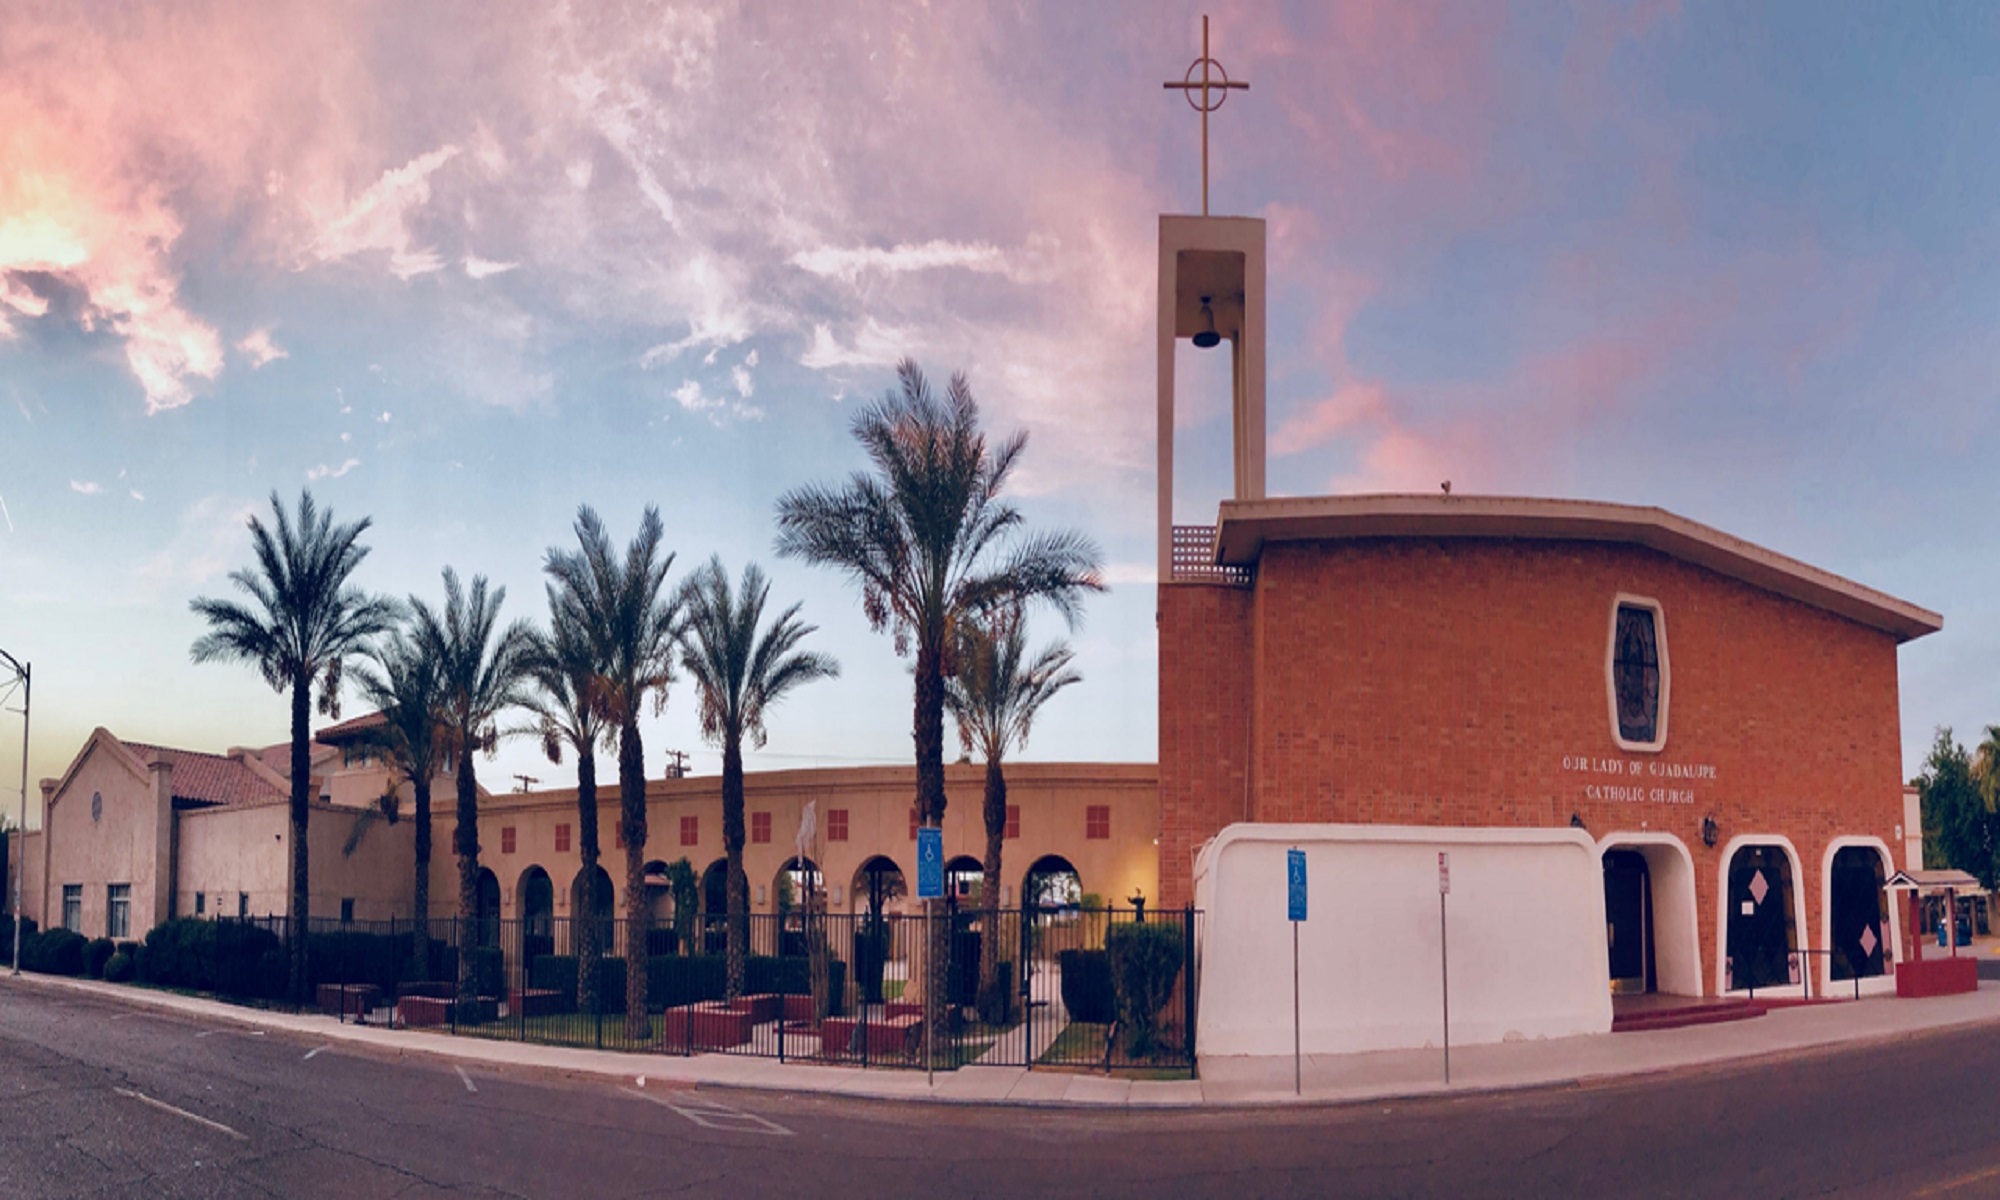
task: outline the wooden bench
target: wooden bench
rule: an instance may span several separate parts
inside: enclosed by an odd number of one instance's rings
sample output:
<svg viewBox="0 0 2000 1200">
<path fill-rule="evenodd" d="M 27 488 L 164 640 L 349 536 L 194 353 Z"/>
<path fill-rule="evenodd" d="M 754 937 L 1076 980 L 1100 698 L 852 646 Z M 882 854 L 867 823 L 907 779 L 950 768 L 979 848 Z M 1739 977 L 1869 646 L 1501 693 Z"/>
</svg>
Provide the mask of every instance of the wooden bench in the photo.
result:
<svg viewBox="0 0 2000 1200">
<path fill-rule="evenodd" d="M 380 1002 L 381 993 L 379 988 L 371 984 L 321 984 L 317 989 L 316 998 L 318 1008 L 324 1013 L 331 1015 L 355 1016 L 365 1014 Z"/>
<path fill-rule="evenodd" d="M 666 1009 L 662 1014 L 661 1041 L 666 1048 L 726 1049 L 749 1043 L 755 1023 L 752 1013 L 720 1001 L 708 1001 Z"/>
<path fill-rule="evenodd" d="M 866 1055 L 871 1058 L 908 1058 L 918 1055 L 922 1044 L 923 1024 L 921 1017 L 908 1015 L 868 1021 L 865 1025 L 851 1017 L 829 1018 L 820 1024 L 822 1054 L 829 1058 L 859 1056 L 862 1052 L 857 1028 L 865 1029 Z"/>
</svg>

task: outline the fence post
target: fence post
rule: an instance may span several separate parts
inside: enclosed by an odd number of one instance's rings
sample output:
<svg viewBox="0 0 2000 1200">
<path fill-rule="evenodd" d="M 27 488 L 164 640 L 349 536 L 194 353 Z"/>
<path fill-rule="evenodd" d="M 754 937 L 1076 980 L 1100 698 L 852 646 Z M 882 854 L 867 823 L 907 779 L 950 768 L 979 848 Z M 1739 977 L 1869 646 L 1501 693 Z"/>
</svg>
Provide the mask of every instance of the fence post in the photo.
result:
<svg viewBox="0 0 2000 1200">
<path fill-rule="evenodd" d="M 1184 908 L 1184 952 L 1183 985 L 1184 996 L 1183 1013 L 1185 1054 L 1192 1074 L 1196 1065 L 1195 1059 L 1196 967 L 1195 911 L 1190 903 Z"/>
</svg>

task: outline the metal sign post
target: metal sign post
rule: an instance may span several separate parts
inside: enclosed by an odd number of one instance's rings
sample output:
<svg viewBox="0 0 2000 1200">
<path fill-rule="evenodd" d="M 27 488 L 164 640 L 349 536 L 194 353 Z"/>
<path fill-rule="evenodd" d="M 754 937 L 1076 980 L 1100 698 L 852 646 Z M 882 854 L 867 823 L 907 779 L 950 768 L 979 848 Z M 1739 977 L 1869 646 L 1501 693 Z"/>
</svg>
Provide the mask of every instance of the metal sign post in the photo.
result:
<svg viewBox="0 0 2000 1200">
<path fill-rule="evenodd" d="M 925 951 L 924 1022 L 927 1083 L 934 1085 L 934 1028 L 941 998 L 933 995 L 935 983 L 942 973 L 931 959 L 936 950 L 933 901 L 942 897 L 944 880 L 941 827 L 925 826 L 918 829 L 917 861 L 918 898 L 923 902 L 925 917 L 924 944 Z"/>
<path fill-rule="evenodd" d="M 1299 925 L 1307 919 L 1307 878 L 1305 853 L 1296 847 L 1287 850 L 1288 918 L 1292 927 L 1294 988 L 1295 1095 L 1302 1095 L 1301 1010 L 1300 995 L 1299 940 Z"/>
<path fill-rule="evenodd" d="M 1450 869 L 1448 852 L 1440 851 L 1438 855 L 1438 884 L 1440 923 L 1441 961 L 1441 975 L 1443 998 L 1443 1037 L 1444 1081 L 1448 1085 L 1450 1081 L 1449 1046 L 1449 992 L 1446 899 L 1450 891 Z"/>
</svg>

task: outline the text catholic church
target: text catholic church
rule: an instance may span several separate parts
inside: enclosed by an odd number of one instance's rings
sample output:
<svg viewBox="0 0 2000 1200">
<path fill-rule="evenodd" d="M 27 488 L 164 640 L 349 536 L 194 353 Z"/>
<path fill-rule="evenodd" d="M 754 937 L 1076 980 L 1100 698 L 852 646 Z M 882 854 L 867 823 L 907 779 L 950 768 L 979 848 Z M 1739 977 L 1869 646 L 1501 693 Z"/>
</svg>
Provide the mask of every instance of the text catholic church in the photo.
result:
<svg viewBox="0 0 2000 1200">
<path fill-rule="evenodd" d="M 1942 627 L 1939 615 L 1663 510 L 1591 501 L 1440 494 L 1267 498 L 1264 485 L 1265 227 L 1254 218 L 1162 216 L 1159 247 L 1160 878 L 1166 905 L 1191 901 L 1208 912 L 1201 977 L 1201 1054 L 1292 1053 L 1291 931 L 1286 920 L 1285 850 L 1307 852 L 1312 913 L 1301 929 L 1305 1050 L 1325 1052 L 1419 1045 L 1439 1040 L 1440 960 L 1438 853 L 1451 855 L 1452 1040 L 1469 1042 L 1609 1030 L 1615 992 L 1716 996 L 1749 989 L 1793 994 L 1860 977 L 1862 992 L 1885 989 L 1901 937 L 1883 888 L 1903 838 L 1897 647 Z M 1172 524 L 1174 343 L 1215 330 L 1234 359 L 1234 494 L 1211 527 Z"/>
</svg>

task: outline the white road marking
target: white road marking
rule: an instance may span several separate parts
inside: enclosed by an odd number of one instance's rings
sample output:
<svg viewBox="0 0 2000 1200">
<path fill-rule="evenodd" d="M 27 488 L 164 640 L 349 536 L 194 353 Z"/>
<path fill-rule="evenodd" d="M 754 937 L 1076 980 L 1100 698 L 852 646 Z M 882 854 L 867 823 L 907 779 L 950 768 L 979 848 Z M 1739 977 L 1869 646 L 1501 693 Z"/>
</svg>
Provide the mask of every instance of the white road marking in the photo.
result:
<svg viewBox="0 0 2000 1200">
<path fill-rule="evenodd" d="M 248 1141 L 247 1136 L 231 1127 L 169 1104 L 133 1090 L 122 1088 L 112 1088 L 115 1093 L 138 1101 L 156 1109 L 172 1114 L 227 1135 L 240 1141 Z"/>
<path fill-rule="evenodd" d="M 331 1045 L 322 1045 L 306 1053 L 303 1057 L 303 1061 L 309 1061 L 320 1054 L 331 1048 Z"/>
<path fill-rule="evenodd" d="M 732 1132 L 758 1133 L 779 1136 L 794 1136 L 794 1131 L 764 1117 L 736 1109 L 717 1100 L 689 1095 L 663 1096 L 630 1088 L 620 1088 L 625 1094 L 659 1104 L 701 1128 Z"/>
<path fill-rule="evenodd" d="M 454 1065 L 454 1069 L 462 1080 L 466 1089 L 470 1093 L 476 1093 L 478 1090 L 471 1078 L 466 1072 L 462 1066 Z"/>
</svg>

